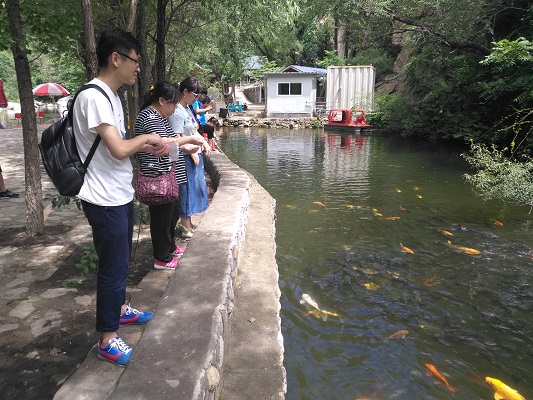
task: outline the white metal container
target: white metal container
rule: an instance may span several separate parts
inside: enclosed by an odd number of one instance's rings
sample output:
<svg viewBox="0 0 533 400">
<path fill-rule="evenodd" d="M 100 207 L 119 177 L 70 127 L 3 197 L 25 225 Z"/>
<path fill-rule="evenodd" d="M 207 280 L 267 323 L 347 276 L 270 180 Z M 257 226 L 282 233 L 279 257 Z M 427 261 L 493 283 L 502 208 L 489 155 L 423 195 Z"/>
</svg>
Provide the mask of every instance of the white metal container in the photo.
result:
<svg viewBox="0 0 533 400">
<path fill-rule="evenodd" d="M 359 107 L 368 112 L 373 110 L 375 79 L 375 67 L 371 66 L 331 66 L 327 68 L 327 76 L 326 105 L 327 109 L 336 108 L 346 108 Z"/>
</svg>

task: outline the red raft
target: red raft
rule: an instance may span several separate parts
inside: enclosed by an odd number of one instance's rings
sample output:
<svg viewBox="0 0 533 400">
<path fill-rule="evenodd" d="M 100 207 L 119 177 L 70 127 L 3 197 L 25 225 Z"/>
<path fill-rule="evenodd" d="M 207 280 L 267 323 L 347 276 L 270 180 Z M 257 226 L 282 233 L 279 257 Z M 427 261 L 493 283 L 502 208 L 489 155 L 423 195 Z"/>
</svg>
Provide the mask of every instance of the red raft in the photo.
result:
<svg viewBox="0 0 533 400">
<path fill-rule="evenodd" d="M 371 129 L 373 126 L 366 123 L 366 114 L 364 110 L 360 108 L 347 109 L 335 108 L 328 111 L 328 122 L 324 124 L 324 129 L 329 130 L 333 130 L 360 134 L 362 130 Z"/>
</svg>

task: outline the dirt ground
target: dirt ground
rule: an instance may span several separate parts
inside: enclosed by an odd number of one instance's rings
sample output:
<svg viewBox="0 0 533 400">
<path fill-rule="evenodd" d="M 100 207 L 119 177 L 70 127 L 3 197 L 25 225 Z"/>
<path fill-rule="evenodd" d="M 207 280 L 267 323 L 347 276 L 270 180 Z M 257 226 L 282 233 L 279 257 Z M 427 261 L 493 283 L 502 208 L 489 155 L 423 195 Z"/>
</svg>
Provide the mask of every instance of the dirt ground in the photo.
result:
<svg viewBox="0 0 533 400">
<path fill-rule="evenodd" d="M 20 311 L 25 309 L 31 310 L 29 317 L 17 319 L 18 328 L 0 333 L 0 377 L 1 399 L 52 399 L 59 387 L 78 367 L 98 340 L 98 335 L 95 331 L 95 306 L 96 278 L 95 271 L 91 269 L 87 275 L 74 265 L 82 259 L 84 249 L 76 245 L 71 245 L 62 253 L 57 261 L 57 269 L 48 279 L 28 282 L 28 290 L 16 298 L 8 299 L 2 298 L 4 314 L 18 306 Z M 45 236 L 27 239 L 22 229 L 0 229 L 0 246 L 7 245 L 17 247 L 17 251 L 25 251 L 30 252 L 37 247 L 58 244 L 72 227 L 67 225 L 56 225 L 47 228 Z M 134 258 L 131 264 L 128 285 L 130 289 L 136 286 L 148 272 L 153 263 L 151 242 L 145 238 L 137 243 L 134 236 Z M 3 314 L 2 319 L 10 318 Z"/>
</svg>

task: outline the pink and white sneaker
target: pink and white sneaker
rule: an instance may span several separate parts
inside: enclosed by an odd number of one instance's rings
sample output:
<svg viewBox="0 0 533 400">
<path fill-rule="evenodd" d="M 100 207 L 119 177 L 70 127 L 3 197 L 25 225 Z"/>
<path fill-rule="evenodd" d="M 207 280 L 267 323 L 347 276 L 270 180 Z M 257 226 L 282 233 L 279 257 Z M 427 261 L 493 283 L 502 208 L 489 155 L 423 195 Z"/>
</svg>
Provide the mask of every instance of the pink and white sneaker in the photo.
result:
<svg viewBox="0 0 533 400">
<path fill-rule="evenodd" d="M 176 258 L 172 258 L 172 260 L 168 262 L 161 261 L 157 260 L 155 260 L 154 267 L 156 269 L 165 270 L 175 270 L 179 264 L 179 260 Z"/>
</svg>

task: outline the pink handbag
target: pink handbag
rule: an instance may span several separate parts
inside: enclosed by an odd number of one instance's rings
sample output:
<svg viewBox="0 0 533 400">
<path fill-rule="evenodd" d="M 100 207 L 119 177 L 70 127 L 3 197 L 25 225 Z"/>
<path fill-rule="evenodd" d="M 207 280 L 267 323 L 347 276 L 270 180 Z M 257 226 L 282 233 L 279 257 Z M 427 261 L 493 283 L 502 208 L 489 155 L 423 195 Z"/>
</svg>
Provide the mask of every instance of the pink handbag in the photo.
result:
<svg viewBox="0 0 533 400">
<path fill-rule="evenodd" d="M 176 181 L 175 172 L 175 163 L 172 163 L 171 171 L 158 175 L 146 175 L 141 173 L 140 167 L 138 167 L 138 174 L 135 188 L 136 198 L 142 203 L 151 206 L 172 203 L 179 199 L 179 186 Z"/>
</svg>

